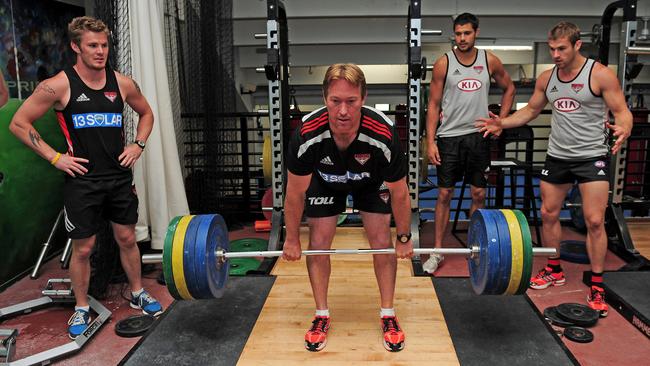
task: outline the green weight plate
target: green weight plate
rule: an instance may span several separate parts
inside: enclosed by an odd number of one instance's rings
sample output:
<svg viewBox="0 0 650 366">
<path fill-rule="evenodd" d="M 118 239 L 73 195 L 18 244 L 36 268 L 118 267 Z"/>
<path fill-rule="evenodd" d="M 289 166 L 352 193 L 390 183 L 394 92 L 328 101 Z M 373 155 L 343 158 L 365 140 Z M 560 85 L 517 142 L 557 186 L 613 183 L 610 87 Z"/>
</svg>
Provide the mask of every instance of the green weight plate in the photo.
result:
<svg viewBox="0 0 650 366">
<path fill-rule="evenodd" d="M 163 253 L 163 260 L 162 264 L 163 270 L 163 274 L 165 279 L 165 283 L 170 294 L 175 298 L 180 298 L 180 294 L 179 294 L 174 282 L 172 271 L 172 256 L 173 240 L 174 236 L 178 223 L 182 216 L 177 216 L 172 219 L 169 224 L 167 230 L 164 242 Z"/>
<path fill-rule="evenodd" d="M 520 284 L 515 294 L 520 295 L 524 294 L 527 290 L 530 282 L 532 271 L 533 261 L 532 240 L 530 230 L 527 219 L 523 213 L 519 210 L 512 210 L 517 217 L 521 228 L 523 247 L 523 269 Z"/>
<path fill-rule="evenodd" d="M 232 258 L 228 261 L 230 262 L 229 267 L 229 274 L 236 276 L 242 276 L 246 275 L 249 271 L 256 270 L 260 265 L 260 261 L 254 258 Z"/>
<path fill-rule="evenodd" d="M 230 251 L 233 252 L 264 251 L 268 250 L 268 241 L 264 239 L 258 238 L 244 238 L 240 239 L 234 240 L 230 243 Z"/>
</svg>

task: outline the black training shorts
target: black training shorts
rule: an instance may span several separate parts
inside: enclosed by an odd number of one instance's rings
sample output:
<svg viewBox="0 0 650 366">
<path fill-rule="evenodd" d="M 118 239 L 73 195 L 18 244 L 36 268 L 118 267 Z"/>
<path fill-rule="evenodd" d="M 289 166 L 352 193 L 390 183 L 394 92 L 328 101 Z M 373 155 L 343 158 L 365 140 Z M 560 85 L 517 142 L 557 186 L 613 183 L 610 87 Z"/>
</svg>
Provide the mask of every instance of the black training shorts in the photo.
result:
<svg viewBox="0 0 650 366">
<path fill-rule="evenodd" d="M 441 137 L 437 138 L 437 145 L 441 160 L 441 165 L 437 166 L 437 183 L 439 187 L 446 188 L 453 188 L 456 182 L 462 181 L 464 176 L 472 186 L 483 188 L 486 186 L 490 163 L 490 145 L 489 138 L 484 138 L 479 132 L 465 135 L 450 137 Z"/>
<path fill-rule="evenodd" d="M 325 217 L 337 215 L 345 211 L 346 207 L 348 194 L 352 195 L 355 209 L 366 212 L 388 214 L 392 213 L 389 190 L 386 185 L 382 184 L 377 186 L 370 185 L 356 191 L 336 190 L 330 188 L 321 182 L 320 178 L 313 174 L 310 185 L 306 193 L 305 206 L 305 215 L 308 217 Z"/>
<path fill-rule="evenodd" d="M 560 159 L 547 155 L 544 166 L 541 172 L 541 180 L 546 182 L 555 184 L 578 183 L 583 183 L 595 181 L 609 181 L 609 158 L 605 156 L 593 158 L 576 160 L 570 160 Z"/>
<path fill-rule="evenodd" d="M 90 237 L 99 231 L 104 220 L 124 225 L 132 225 L 137 223 L 138 217 L 138 200 L 133 183 L 133 179 L 131 175 L 114 179 L 91 180 L 67 177 L 64 187 L 64 200 L 65 226 L 70 239 L 81 239 Z"/>
</svg>

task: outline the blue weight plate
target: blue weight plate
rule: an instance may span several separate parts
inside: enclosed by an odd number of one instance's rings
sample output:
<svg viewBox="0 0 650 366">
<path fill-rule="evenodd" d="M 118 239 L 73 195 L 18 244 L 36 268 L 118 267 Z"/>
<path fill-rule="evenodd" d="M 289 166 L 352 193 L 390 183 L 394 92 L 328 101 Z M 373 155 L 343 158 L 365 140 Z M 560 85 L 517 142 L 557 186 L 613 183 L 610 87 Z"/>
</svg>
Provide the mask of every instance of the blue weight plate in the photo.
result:
<svg viewBox="0 0 650 366">
<path fill-rule="evenodd" d="M 227 282 L 229 274 L 229 262 L 220 260 L 216 257 L 215 252 L 218 248 L 227 252 L 229 248 L 228 230 L 223 217 L 217 214 L 211 215 L 211 222 L 207 237 L 208 239 L 207 262 L 206 264 L 208 271 L 209 284 L 211 292 L 214 298 L 218 298 L 222 297 L 225 290 L 225 286 Z"/>
<path fill-rule="evenodd" d="M 210 299 L 214 297 L 211 292 L 209 283 L 210 279 L 208 272 L 207 262 L 208 260 L 207 249 L 209 246 L 209 235 L 208 237 L 212 216 L 210 215 L 199 215 L 197 217 L 199 221 L 199 225 L 197 229 L 195 246 L 194 247 L 194 266 L 196 285 L 195 284 L 196 293 L 195 298 L 200 299 Z"/>
<path fill-rule="evenodd" d="M 507 220 L 504 214 L 499 210 L 489 210 L 493 213 L 499 237 L 500 264 L 497 272 L 495 272 L 496 276 L 497 287 L 493 289 L 495 295 L 502 295 L 507 290 L 510 278 L 512 267 L 512 244 Z"/>
<path fill-rule="evenodd" d="M 479 213 L 483 216 L 486 227 L 488 241 L 486 241 L 487 249 L 487 256 L 485 259 L 487 262 L 486 281 L 486 285 L 483 292 L 480 294 L 495 294 L 498 288 L 500 279 L 499 273 L 501 264 L 501 260 L 499 236 L 499 232 L 497 224 L 495 210 L 481 209 Z"/>
<path fill-rule="evenodd" d="M 183 272 L 187 288 L 192 298 L 197 299 L 198 292 L 196 286 L 197 283 L 195 270 L 195 253 L 194 249 L 195 247 L 197 230 L 199 226 L 200 220 L 200 216 L 194 216 L 189 222 L 183 243 Z"/>
<path fill-rule="evenodd" d="M 491 274 L 498 270 L 500 253 L 499 252 L 498 233 L 493 215 L 489 210 L 481 209 L 475 211 L 471 218 L 470 227 L 468 235 L 468 244 L 470 248 L 479 247 L 479 253 L 472 258 L 468 259 L 469 269 L 472 286 L 475 292 L 480 295 L 486 293 L 486 290 L 495 288 L 494 278 Z"/>
</svg>

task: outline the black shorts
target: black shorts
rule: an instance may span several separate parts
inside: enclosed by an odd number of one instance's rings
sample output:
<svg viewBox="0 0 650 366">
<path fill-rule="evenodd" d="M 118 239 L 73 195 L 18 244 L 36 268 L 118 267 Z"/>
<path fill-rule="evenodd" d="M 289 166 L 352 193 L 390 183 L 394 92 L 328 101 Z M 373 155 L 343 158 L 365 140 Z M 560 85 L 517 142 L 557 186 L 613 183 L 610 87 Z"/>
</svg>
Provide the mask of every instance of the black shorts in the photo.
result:
<svg viewBox="0 0 650 366">
<path fill-rule="evenodd" d="M 389 190 L 385 184 L 377 185 L 370 185 L 361 190 L 351 191 L 341 191 L 332 189 L 323 184 L 320 179 L 316 175 L 312 175 L 311 183 L 306 193 L 305 206 L 305 216 L 314 218 L 321 217 L 335 216 L 345 211 L 347 203 L 347 197 L 351 193 L 354 204 L 354 209 L 367 212 L 389 214 L 392 212 Z"/>
<path fill-rule="evenodd" d="M 439 187 L 446 188 L 453 188 L 456 182 L 462 181 L 464 176 L 472 186 L 484 188 L 486 186 L 490 163 L 490 143 L 488 138 L 484 138 L 479 132 L 465 135 L 452 137 L 445 137 L 437 138 L 437 144 L 441 160 L 441 165 L 437 166 L 437 183 Z"/>
<path fill-rule="evenodd" d="M 560 159 L 547 155 L 544 166 L 542 170 L 540 179 L 546 182 L 555 184 L 578 183 L 583 183 L 595 181 L 609 181 L 609 158 L 605 156 L 594 158 L 578 160 L 568 160 Z"/>
<path fill-rule="evenodd" d="M 132 225 L 138 222 L 138 200 L 132 176 L 128 176 L 115 179 L 97 180 L 88 180 L 76 178 L 67 178 L 64 187 L 64 200 L 65 226 L 70 239 L 81 239 L 90 237 L 99 231 L 104 220 L 124 225 Z"/>
</svg>

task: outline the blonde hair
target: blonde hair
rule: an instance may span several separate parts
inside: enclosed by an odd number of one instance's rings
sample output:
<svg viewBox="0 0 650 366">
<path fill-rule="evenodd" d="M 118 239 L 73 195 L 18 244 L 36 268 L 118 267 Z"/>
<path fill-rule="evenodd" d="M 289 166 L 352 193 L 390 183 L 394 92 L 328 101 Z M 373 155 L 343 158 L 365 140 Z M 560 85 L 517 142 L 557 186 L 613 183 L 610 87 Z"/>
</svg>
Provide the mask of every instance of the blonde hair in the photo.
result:
<svg viewBox="0 0 650 366">
<path fill-rule="evenodd" d="M 323 95 L 327 97 L 329 85 L 330 85 L 332 81 L 342 79 L 347 81 L 352 84 L 361 88 L 361 96 L 365 97 L 367 90 L 366 81 L 364 73 L 357 65 L 349 63 L 345 64 L 341 63 L 331 65 L 327 70 L 323 82 Z"/>
<path fill-rule="evenodd" d="M 548 36 L 548 40 L 557 40 L 566 37 L 570 42 L 574 46 L 580 38 L 580 32 L 579 28 L 575 24 L 568 22 L 562 21 L 557 24 L 549 31 Z"/>
<path fill-rule="evenodd" d="M 78 45 L 80 45 L 81 38 L 83 33 L 87 31 L 96 32 L 102 32 L 109 36 L 110 32 L 108 28 L 104 22 L 98 19 L 88 16 L 74 18 L 68 25 L 68 35 L 71 41 Z"/>
</svg>

